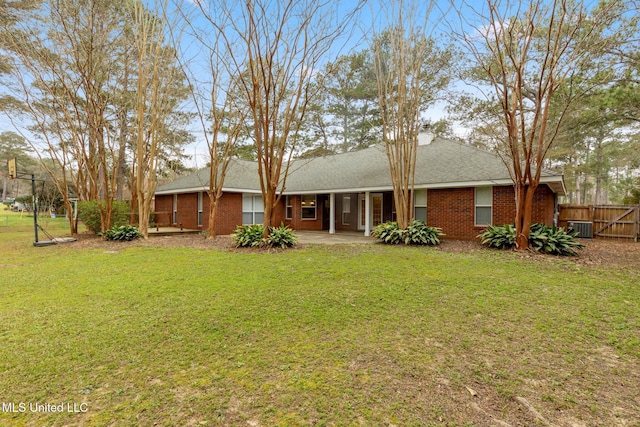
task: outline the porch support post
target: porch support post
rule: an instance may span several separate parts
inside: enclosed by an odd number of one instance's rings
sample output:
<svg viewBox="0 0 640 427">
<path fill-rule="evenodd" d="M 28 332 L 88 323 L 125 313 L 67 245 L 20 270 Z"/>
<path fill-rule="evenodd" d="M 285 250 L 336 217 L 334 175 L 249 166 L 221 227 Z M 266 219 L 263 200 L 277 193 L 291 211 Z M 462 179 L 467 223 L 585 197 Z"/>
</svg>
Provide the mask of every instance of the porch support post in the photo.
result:
<svg viewBox="0 0 640 427">
<path fill-rule="evenodd" d="M 364 236 L 368 237 L 370 236 L 371 222 L 371 215 L 370 196 L 370 192 L 366 191 L 368 192 L 365 192 L 365 225 Z"/>
<path fill-rule="evenodd" d="M 329 234 L 335 234 L 335 193 L 330 193 L 329 198 L 330 209 L 329 216 Z"/>
</svg>

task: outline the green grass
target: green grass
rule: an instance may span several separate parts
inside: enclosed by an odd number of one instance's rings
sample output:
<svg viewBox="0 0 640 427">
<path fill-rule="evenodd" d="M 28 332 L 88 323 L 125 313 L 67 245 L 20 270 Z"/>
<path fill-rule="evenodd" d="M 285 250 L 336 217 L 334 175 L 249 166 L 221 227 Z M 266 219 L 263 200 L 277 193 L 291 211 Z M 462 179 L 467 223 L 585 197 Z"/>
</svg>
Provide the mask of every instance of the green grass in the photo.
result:
<svg viewBox="0 0 640 427">
<path fill-rule="evenodd" d="M 13 212 L 4 208 L 6 207 L 0 203 L 0 236 L 7 236 L 11 233 L 30 232 L 33 237 L 34 224 L 32 212 Z M 38 223 L 49 232 L 53 231 L 57 233 L 68 233 L 68 223 L 64 216 L 58 216 L 52 219 L 49 213 L 40 212 L 38 216 Z M 45 239 L 47 236 L 40 232 Z"/>
<path fill-rule="evenodd" d="M 548 420 L 564 426 L 570 421 L 593 425 L 631 424 L 640 418 L 640 292 L 638 271 L 581 267 L 570 261 L 528 260 L 511 253 L 483 250 L 460 255 L 429 248 L 389 247 L 380 245 L 315 247 L 272 254 L 172 248 L 133 247 L 121 250 L 81 250 L 63 246 L 32 248 L 28 233 L 0 231 L 0 291 L 0 402 L 86 403 L 86 413 L 0 413 L 1 425 L 254 425 L 273 426 L 318 425 L 485 426 L 497 419 L 516 425 L 535 425 L 535 418 L 515 398 L 521 395 Z"/>
</svg>

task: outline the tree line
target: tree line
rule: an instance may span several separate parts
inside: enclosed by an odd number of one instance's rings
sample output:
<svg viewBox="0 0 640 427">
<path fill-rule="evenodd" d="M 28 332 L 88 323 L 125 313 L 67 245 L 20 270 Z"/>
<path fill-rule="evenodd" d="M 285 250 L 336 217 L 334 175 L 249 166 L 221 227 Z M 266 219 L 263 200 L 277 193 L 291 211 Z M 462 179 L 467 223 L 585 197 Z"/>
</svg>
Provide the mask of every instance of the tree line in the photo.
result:
<svg viewBox="0 0 640 427">
<path fill-rule="evenodd" d="M 406 226 L 413 217 L 413 177 L 418 133 L 436 102 L 447 104 L 449 119 L 431 123 L 435 133 L 499 152 L 512 175 L 516 196 L 518 247 L 526 247 L 533 196 L 544 168 L 565 173 L 569 202 L 631 202 L 639 187 L 640 152 L 638 138 L 638 5 L 632 0 L 612 0 L 594 3 L 569 0 L 533 0 L 527 3 L 502 0 L 487 0 L 480 6 L 461 0 L 442 2 L 384 1 L 351 3 L 348 8 L 314 0 L 191 1 L 81 0 L 70 2 L 55 0 L 1 1 L 2 92 L 0 107 L 31 144 L 65 199 L 72 191 L 82 200 L 99 200 L 105 230 L 113 200 L 130 197 L 144 235 L 158 178 L 182 167 L 184 147 L 197 136 L 208 144 L 209 167 L 210 237 L 214 236 L 215 214 L 228 167 L 235 157 L 256 160 L 265 209 L 265 233 L 269 232 L 293 157 L 312 157 L 382 144 L 387 152 L 399 225 Z M 463 135 L 453 132 L 456 122 L 469 130 Z M 348 41 L 354 45 L 345 51 L 338 48 Z M 459 90 L 462 81 L 472 90 Z"/>
</svg>

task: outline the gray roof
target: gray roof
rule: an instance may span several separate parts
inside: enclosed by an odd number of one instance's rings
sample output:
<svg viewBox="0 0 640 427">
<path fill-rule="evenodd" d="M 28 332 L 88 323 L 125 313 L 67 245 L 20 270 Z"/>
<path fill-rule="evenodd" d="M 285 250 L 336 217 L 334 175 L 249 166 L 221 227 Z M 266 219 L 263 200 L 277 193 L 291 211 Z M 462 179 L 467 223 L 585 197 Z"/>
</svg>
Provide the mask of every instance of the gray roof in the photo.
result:
<svg viewBox="0 0 640 427">
<path fill-rule="evenodd" d="M 392 186 L 388 162 L 383 145 L 377 145 L 363 150 L 315 158 L 295 160 L 291 162 L 284 192 L 292 194 L 391 190 Z M 415 188 L 440 188 L 485 185 L 510 185 L 511 181 L 507 167 L 496 154 L 467 145 L 444 139 L 436 138 L 431 144 L 418 146 L 415 179 Z M 239 160 L 232 160 L 223 188 L 227 191 L 260 192 L 257 172 L 257 163 Z M 167 194 L 176 192 L 199 191 L 208 189 L 208 167 L 190 175 L 158 187 L 157 194 Z M 563 194 L 564 190 L 562 175 L 544 172 L 542 182 L 549 184 L 554 191 Z"/>
</svg>

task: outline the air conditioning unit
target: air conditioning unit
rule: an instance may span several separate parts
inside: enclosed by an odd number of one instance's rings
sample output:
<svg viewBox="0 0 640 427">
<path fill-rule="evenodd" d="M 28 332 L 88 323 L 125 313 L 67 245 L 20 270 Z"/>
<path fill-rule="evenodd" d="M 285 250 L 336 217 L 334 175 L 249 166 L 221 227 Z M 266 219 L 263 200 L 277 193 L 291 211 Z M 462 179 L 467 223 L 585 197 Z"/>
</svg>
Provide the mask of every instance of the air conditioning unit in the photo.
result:
<svg viewBox="0 0 640 427">
<path fill-rule="evenodd" d="M 575 221 L 568 221 L 568 228 L 579 233 L 576 237 L 588 239 L 593 239 L 593 222 Z"/>
</svg>

